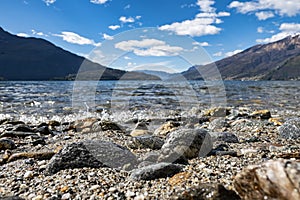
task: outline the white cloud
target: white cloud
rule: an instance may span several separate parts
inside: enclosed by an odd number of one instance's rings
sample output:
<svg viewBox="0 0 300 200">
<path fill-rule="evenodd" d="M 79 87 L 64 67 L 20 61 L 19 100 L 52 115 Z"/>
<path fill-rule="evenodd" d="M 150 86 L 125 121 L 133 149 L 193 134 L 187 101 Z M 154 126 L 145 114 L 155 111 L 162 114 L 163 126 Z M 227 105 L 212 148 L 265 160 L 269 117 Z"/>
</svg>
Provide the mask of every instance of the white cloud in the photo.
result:
<svg viewBox="0 0 300 200">
<path fill-rule="evenodd" d="M 201 11 L 205 13 L 211 13 L 215 12 L 216 9 L 213 7 L 211 6 L 214 5 L 215 1 L 213 0 L 198 0 L 197 4 L 200 8 Z"/>
<path fill-rule="evenodd" d="M 127 60 L 131 60 L 131 58 L 127 56 L 124 56 L 124 59 Z"/>
<path fill-rule="evenodd" d="M 232 56 L 239 53 L 243 51 L 244 50 L 236 50 L 234 51 L 233 51 L 225 53 L 225 56 L 228 57 Z"/>
<path fill-rule="evenodd" d="M 294 34 L 296 34 L 300 32 L 300 24 L 292 23 L 284 23 L 282 24 L 281 25 L 279 29 L 282 31 L 287 32 Z"/>
<path fill-rule="evenodd" d="M 135 19 L 131 17 L 128 17 L 128 18 L 124 16 L 122 16 L 119 18 L 119 22 L 120 21 L 123 23 L 131 23 L 135 22 Z"/>
<path fill-rule="evenodd" d="M 191 43 L 196 46 L 200 46 L 205 47 L 205 46 L 209 46 L 211 45 L 207 42 L 200 42 L 202 43 L 196 42 Z"/>
<path fill-rule="evenodd" d="M 141 19 L 141 16 L 137 16 L 135 17 L 137 20 Z"/>
<path fill-rule="evenodd" d="M 37 32 L 36 30 L 32 29 L 31 31 L 33 35 L 42 36 L 48 37 L 48 35 L 43 33 L 44 32 Z"/>
<path fill-rule="evenodd" d="M 269 43 L 277 41 L 285 38 L 286 37 L 295 35 L 300 34 L 300 24 L 294 23 L 284 23 L 280 25 L 279 30 L 282 31 L 274 35 L 269 38 L 259 39 L 256 40 L 257 43 Z"/>
<path fill-rule="evenodd" d="M 131 6 L 130 4 L 129 4 L 125 6 L 124 9 L 125 10 L 129 9 Z"/>
<path fill-rule="evenodd" d="M 142 40 L 135 40 L 123 41 L 116 44 L 115 43 L 115 48 L 117 48 L 124 51 L 131 52 L 139 56 L 173 56 L 178 55 L 181 51 L 185 50 L 181 47 L 168 45 L 165 41 L 163 41 L 155 39 L 144 39 Z"/>
<path fill-rule="evenodd" d="M 103 35 L 103 39 L 108 40 L 113 40 L 114 38 L 114 37 L 104 33 Z"/>
<path fill-rule="evenodd" d="M 193 20 L 188 20 L 181 22 L 176 22 L 170 25 L 166 25 L 159 27 L 160 30 L 171 31 L 172 31 L 179 35 L 199 36 L 207 35 L 211 35 L 218 34 L 221 30 L 221 28 L 219 28 L 213 25 L 210 24 L 213 23 L 213 19 L 211 18 L 197 18 Z"/>
<path fill-rule="evenodd" d="M 219 57 L 223 56 L 223 52 L 219 51 L 221 52 L 217 52 L 212 55 L 215 57 Z"/>
<path fill-rule="evenodd" d="M 236 50 L 234 51 L 229 52 L 225 53 L 224 53 L 221 51 L 217 52 L 212 55 L 215 57 L 223 57 L 221 56 L 229 57 L 239 53 L 243 51 L 244 50 Z"/>
<path fill-rule="evenodd" d="M 266 16 L 265 14 L 267 13 L 261 14 L 257 14 L 258 11 L 270 12 L 275 13 L 281 16 L 295 16 L 299 14 L 300 14 L 300 1 L 298 0 L 253 0 L 255 1 L 250 1 L 244 2 L 234 1 L 230 3 L 229 8 L 236 8 L 238 12 L 239 12 L 243 14 L 250 13 L 256 13 L 256 16 L 260 19 L 261 18 L 262 19 Z M 270 17 L 272 15 L 269 13 Z"/>
<path fill-rule="evenodd" d="M 46 4 L 48 6 L 54 3 L 55 3 L 56 0 L 43 0 Z"/>
<path fill-rule="evenodd" d="M 107 2 L 109 0 L 90 0 L 91 3 L 98 4 L 103 4 Z"/>
<path fill-rule="evenodd" d="M 255 13 L 256 17 L 260 20 L 264 20 L 275 17 L 274 13 L 270 11 L 261 11 L 263 12 L 259 12 Z"/>
<path fill-rule="evenodd" d="M 22 37 L 29 37 L 31 36 L 25 33 L 18 33 L 17 36 Z"/>
<path fill-rule="evenodd" d="M 108 28 L 112 30 L 116 30 L 120 28 L 120 26 L 118 25 L 110 25 Z"/>
<path fill-rule="evenodd" d="M 99 46 L 102 44 L 100 43 L 96 43 L 95 41 L 81 36 L 76 33 L 70 32 L 63 32 L 60 34 L 53 34 L 53 36 L 61 37 L 64 41 L 74 44 L 83 45 L 88 45 Z"/>
<path fill-rule="evenodd" d="M 264 28 L 262 27 L 258 27 L 257 30 L 258 33 L 263 33 L 264 32 Z"/>
<path fill-rule="evenodd" d="M 197 4 L 200 8 L 201 12 L 196 15 L 194 19 L 190 20 L 185 20 L 181 22 L 175 22 L 171 24 L 164 25 L 159 27 L 160 30 L 175 32 L 178 35 L 188 35 L 193 37 L 195 36 L 214 35 L 219 33 L 222 29 L 216 26 L 215 24 L 219 24 L 223 22 L 219 17 L 223 17 L 230 16 L 230 13 L 226 12 L 221 12 L 217 13 L 215 8 L 211 6 L 214 5 L 215 1 L 213 0 L 197 0 Z"/>
</svg>

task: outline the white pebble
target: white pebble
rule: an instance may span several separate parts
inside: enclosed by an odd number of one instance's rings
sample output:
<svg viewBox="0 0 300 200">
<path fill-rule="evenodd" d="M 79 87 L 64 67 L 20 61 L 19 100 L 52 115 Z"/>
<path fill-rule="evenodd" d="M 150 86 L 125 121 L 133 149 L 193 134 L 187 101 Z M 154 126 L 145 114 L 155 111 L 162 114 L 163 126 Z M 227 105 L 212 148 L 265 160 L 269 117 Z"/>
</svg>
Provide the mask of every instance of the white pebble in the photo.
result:
<svg viewBox="0 0 300 200">
<path fill-rule="evenodd" d="M 37 162 L 38 167 L 39 166 L 46 165 L 46 161 L 44 160 Z"/>
<path fill-rule="evenodd" d="M 61 199 L 63 200 L 67 200 L 71 198 L 71 194 L 69 193 L 65 193 L 67 194 L 62 195 Z"/>
<path fill-rule="evenodd" d="M 127 197 L 131 197 L 135 196 L 135 192 L 129 191 L 127 191 L 125 196 Z"/>
<path fill-rule="evenodd" d="M 135 197 L 134 200 L 144 200 L 145 198 L 145 196 L 143 195 L 139 195 Z"/>
<path fill-rule="evenodd" d="M 25 171 L 24 178 L 27 179 L 32 178 L 34 174 L 33 171 L 27 171 L 26 173 Z"/>
<path fill-rule="evenodd" d="M 41 195 L 40 195 L 33 197 L 32 200 L 43 200 L 43 196 Z"/>
<path fill-rule="evenodd" d="M 92 186 L 91 186 L 89 190 L 91 191 L 99 189 L 101 187 L 98 185 L 94 185 Z"/>
<path fill-rule="evenodd" d="M 110 189 L 109 187 L 109 192 L 113 192 L 117 191 L 117 188 L 113 187 L 111 187 Z"/>
</svg>

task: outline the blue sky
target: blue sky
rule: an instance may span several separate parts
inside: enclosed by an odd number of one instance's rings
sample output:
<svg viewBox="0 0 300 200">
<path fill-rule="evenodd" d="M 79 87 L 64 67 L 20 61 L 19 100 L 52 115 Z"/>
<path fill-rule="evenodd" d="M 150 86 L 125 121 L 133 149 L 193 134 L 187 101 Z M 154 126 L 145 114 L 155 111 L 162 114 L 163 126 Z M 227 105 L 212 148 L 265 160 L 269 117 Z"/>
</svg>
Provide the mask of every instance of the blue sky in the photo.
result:
<svg viewBox="0 0 300 200">
<path fill-rule="evenodd" d="M 56 45 L 77 54 L 82 55 L 108 66 L 130 70 L 144 66 L 158 69 L 164 67 L 170 68 L 164 71 L 179 71 L 187 69 L 190 64 L 203 64 L 226 57 L 259 43 L 266 43 L 275 41 L 290 35 L 300 33 L 300 0 L 242 0 L 236 1 L 226 0 L 87 0 L 3 0 L 0 3 L 0 26 L 11 33 L 24 37 L 34 37 L 43 38 L 50 41 Z"/>
</svg>

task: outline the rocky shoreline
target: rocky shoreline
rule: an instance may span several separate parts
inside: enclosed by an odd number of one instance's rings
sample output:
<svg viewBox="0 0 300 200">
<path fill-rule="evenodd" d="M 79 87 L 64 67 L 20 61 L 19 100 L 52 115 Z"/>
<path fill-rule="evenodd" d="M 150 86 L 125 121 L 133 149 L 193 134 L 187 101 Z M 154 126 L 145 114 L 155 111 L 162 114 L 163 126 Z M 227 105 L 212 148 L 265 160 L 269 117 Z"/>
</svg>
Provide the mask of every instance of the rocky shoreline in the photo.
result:
<svg viewBox="0 0 300 200">
<path fill-rule="evenodd" d="M 137 200 L 150 199 L 270 199 L 300 199 L 300 119 L 298 114 L 291 118 L 286 118 L 268 110 L 252 110 L 248 108 L 213 108 L 201 111 L 198 116 L 183 120 L 177 117 L 171 117 L 155 122 L 150 119 L 139 119 L 129 120 L 134 124 L 134 128 L 119 125 L 115 122 L 92 117 L 70 122 L 48 121 L 37 124 L 8 119 L 0 120 L 0 199 L 31 199 L 35 200 L 44 199 L 133 199 Z M 151 123 L 160 124 L 154 132 L 146 128 Z"/>
</svg>

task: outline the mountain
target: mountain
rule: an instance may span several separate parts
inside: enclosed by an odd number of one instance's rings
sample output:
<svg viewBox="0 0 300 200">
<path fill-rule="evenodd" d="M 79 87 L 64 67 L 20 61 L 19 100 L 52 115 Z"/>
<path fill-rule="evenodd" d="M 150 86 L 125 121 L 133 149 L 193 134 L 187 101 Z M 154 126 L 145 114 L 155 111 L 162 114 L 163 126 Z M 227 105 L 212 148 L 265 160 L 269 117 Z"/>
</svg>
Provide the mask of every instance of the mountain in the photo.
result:
<svg viewBox="0 0 300 200">
<path fill-rule="evenodd" d="M 295 37 L 290 36 L 279 41 L 267 44 L 262 44 L 251 47 L 242 52 L 227 58 L 221 60 L 214 63 L 218 68 L 223 79 L 230 80 L 300 80 L 300 35 L 294 36 Z M 181 74 L 190 80 L 197 80 L 202 79 L 201 75 L 197 72 L 197 68 L 202 67 L 208 69 L 214 64 L 208 64 L 210 65 L 192 67 L 188 70 Z"/>
<path fill-rule="evenodd" d="M 134 80 L 158 80 L 158 77 L 147 74 L 135 72 L 129 72 L 108 68 L 93 62 L 82 57 L 67 51 L 43 39 L 18 37 L 5 31 L 0 26 L 0 74 L 1 80 L 52 80 L 54 79 L 59 80 L 74 79 L 83 62 L 90 70 L 82 73 L 88 75 L 83 77 L 87 79 L 92 77 L 96 74 L 103 73 L 101 77 L 102 80 L 119 80 L 120 78 Z"/>
<path fill-rule="evenodd" d="M 177 75 L 173 73 L 164 72 L 164 71 L 148 70 L 137 70 L 134 72 L 141 72 L 146 74 L 153 75 L 158 77 L 162 80 L 166 80 L 171 78 Z"/>
</svg>

